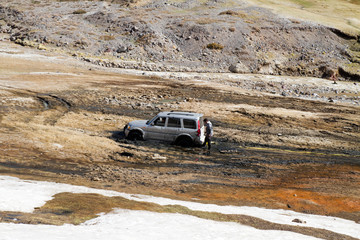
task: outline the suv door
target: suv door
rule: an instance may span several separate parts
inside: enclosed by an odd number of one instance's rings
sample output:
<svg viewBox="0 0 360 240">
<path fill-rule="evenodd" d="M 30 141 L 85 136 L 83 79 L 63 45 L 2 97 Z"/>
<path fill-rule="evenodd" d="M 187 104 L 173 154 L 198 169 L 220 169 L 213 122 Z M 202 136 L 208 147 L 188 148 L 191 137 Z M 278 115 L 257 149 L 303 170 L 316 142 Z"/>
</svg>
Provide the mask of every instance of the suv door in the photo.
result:
<svg viewBox="0 0 360 240">
<path fill-rule="evenodd" d="M 151 139 L 164 140 L 164 130 L 166 122 L 166 117 L 158 117 L 148 125 L 147 126 L 145 129 L 146 138 Z"/>
<path fill-rule="evenodd" d="M 180 118 L 172 117 L 168 117 L 167 122 L 167 124 L 164 130 L 165 136 L 165 140 L 171 141 L 175 141 L 176 137 L 178 136 L 180 132 L 182 127 L 181 124 L 181 120 Z"/>
</svg>

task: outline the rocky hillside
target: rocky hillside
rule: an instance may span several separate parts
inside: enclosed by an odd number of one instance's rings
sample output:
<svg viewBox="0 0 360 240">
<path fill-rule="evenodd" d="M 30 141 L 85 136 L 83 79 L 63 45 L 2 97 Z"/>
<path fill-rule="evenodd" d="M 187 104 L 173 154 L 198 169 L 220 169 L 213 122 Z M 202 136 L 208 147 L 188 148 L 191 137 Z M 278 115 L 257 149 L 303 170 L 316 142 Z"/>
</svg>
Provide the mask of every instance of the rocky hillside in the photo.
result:
<svg viewBox="0 0 360 240">
<path fill-rule="evenodd" d="M 281 75 L 308 76 L 356 80 L 360 81 L 360 43 L 359 36 L 346 34 L 337 29 L 295 19 L 281 17 L 264 8 L 241 1 L 196 1 L 192 0 L 180 1 L 166 1 L 162 0 L 144 1 L 129 0 L 105 1 L 37 0 L 13 1 L 0 0 L 0 25 L 2 33 L 8 33 L 11 40 L 19 44 L 50 51 L 64 51 L 83 60 L 110 67 L 120 67 L 159 71 L 183 71 L 255 73 Z"/>
</svg>

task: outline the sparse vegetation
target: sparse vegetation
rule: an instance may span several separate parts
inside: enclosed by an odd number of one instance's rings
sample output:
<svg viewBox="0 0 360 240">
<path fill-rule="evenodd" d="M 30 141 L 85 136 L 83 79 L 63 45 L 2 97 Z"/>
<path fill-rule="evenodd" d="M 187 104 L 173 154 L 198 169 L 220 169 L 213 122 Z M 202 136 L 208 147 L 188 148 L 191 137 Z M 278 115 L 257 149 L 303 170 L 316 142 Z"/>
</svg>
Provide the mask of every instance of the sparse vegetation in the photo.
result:
<svg viewBox="0 0 360 240">
<path fill-rule="evenodd" d="M 82 9 L 77 9 L 79 10 L 76 10 L 72 13 L 75 14 L 85 14 L 86 12 L 86 11 Z"/>
<path fill-rule="evenodd" d="M 136 4 L 144 0 L 89 0 L 92 1 L 98 1 L 102 2 L 103 1 L 111 3 L 123 5 L 128 6 L 132 4 Z M 79 2 L 83 0 L 81 0 L 56 0 L 59 2 Z"/>
<path fill-rule="evenodd" d="M 247 16 L 247 14 L 242 12 L 230 10 L 228 10 L 226 11 L 220 12 L 219 15 L 227 15 L 234 16 L 242 18 L 246 18 Z"/>
<path fill-rule="evenodd" d="M 101 35 L 99 39 L 101 40 L 108 41 L 115 40 L 115 37 L 112 35 L 103 35 L 102 37 Z"/>
<path fill-rule="evenodd" d="M 314 1 L 302 0 L 290 0 L 293 2 L 305 8 L 309 8 L 314 6 L 315 5 Z"/>
<path fill-rule="evenodd" d="M 224 46 L 218 43 L 211 43 L 206 46 L 208 49 L 217 50 L 221 50 L 225 47 Z"/>
<path fill-rule="evenodd" d="M 206 18 L 202 18 L 198 20 L 197 19 L 196 23 L 201 25 L 210 24 L 218 22 L 218 20 L 216 19 Z"/>
<path fill-rule="evenodd" d="M 153 34 L 144 34 L 144 35 L 137 39 L 136 42 L 138 44 L 147 44 L 151 43 L 153 38 L 154 38 Z"/>
</svg>

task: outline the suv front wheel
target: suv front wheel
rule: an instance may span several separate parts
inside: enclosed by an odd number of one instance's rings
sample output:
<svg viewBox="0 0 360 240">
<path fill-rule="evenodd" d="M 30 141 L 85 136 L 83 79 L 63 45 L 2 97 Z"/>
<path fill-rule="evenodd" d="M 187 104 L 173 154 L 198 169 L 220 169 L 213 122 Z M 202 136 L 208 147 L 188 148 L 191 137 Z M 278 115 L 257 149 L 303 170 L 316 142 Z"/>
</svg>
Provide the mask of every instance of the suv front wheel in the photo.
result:
<svg viewBox="0 0 360 240">
<path fill-rule="evenodd" d="M 130 140 L 143 140 L 143 136 L 141 132 L 137 130 L 134 130 L 130 131 L 127 138 Z"/>
</svg>

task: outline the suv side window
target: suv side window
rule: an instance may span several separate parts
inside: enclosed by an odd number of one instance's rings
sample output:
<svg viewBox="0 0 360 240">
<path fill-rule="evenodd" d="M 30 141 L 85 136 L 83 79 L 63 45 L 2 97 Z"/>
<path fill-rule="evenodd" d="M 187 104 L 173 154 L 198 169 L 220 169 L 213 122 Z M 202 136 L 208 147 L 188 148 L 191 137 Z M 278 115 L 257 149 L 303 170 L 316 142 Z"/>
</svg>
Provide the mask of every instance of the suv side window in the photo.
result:
<svg viewBox="0 0 360 240">
<path fill-rule="evenodd" d="M 154 126 L 165 126 L 165 124 L 166 118 L 164 117 L 161 117 L 157 118 L 154 122 Z"/>
<path fill-rule="evenodd" d="M 184 128 L 193 129 L 197 129 L 197 126 L 196 121 L 189 119 L 183 119 L 183 122 Z"/>
<path fill-rule="evenodd" d="M 179 118 L 168 118 L 168 122 L 167 127 L 180 128 L 181 128 L 181 123 Z"/>
</svg>

